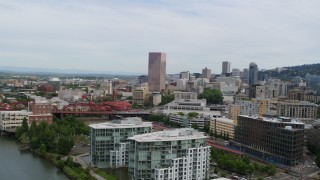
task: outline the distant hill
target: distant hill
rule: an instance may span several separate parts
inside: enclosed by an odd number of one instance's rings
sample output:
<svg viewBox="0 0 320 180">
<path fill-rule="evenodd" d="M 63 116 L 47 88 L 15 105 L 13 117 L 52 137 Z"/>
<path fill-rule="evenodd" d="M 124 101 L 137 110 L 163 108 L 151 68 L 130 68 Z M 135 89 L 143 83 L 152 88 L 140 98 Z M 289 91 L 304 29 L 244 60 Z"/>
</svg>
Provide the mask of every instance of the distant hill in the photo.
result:
<svg viewBox="0 0 320 180">
<path fill-rule="evenodd" d="M 106 71 L 100 71 L 88 70 L 72 69 L 68 69 L 62 70 L 64 69 L 50 68 L 34 68 L 24 67 L 6 66 L 0 66 L 0 72 L 11 73 L 23 73 L 42 74 L 66 74 L 64 75 L 71 74 L 80 74 L 103 75 L 139 75 L 139 73 L 133 72 L 126 72 Z"/>
<path fill-rule="evenodd" d="M 269 70 L 261 72 L 259 72 L 259 77 L 260 77 L 265 74 L 267 74 L 270 78 L 270 76 L 274 78 L 279 78 L 283 80 L 290 80 L 295 77 L 298 76 L 304 78 L 308 73 L 312 75 L 320 75 L 320 63 L 316 63 L 318 64 L 307 64 L 298 66 L 284 67 L 285 70 L 283 70 L 279 72 L 275 70 Z"/>
</svg>

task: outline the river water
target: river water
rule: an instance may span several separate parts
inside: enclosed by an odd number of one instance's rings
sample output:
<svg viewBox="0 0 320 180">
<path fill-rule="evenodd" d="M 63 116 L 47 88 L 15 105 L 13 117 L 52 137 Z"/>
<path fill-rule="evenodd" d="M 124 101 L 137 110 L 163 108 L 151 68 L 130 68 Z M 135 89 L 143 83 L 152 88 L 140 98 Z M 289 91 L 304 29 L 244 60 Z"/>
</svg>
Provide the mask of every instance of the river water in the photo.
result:
<svg viewBox="0 0 320 180">
<path fill-rule="evenodd" d="M 0 179 L 3 180 L 68 180 L 68 178 L 64 175 L 62 171 L 61 171 L 54 166 L 48 161 L 40 158 L 36 156 L 29 152 L 21 152 L 18 148 L 18 143 L 12 138 L 4 137 L 0 137 Z"/>
</svg>

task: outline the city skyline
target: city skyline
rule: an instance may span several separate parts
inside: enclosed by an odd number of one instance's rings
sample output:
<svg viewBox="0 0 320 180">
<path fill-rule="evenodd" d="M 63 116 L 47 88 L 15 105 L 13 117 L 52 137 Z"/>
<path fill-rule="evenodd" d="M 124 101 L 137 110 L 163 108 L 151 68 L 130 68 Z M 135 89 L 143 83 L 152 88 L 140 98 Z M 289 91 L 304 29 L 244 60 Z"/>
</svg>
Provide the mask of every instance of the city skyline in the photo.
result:
<svg viewBox="0 0 320 180">
<path fill-rule="evenodd" d="M 254 62 L 262 69 L 271 69 L 278 67 L 317 63 L 320 53 L 316 50 L 320 49 L 318 42 L 320 38 L 318 34 L 320 27 L 317 21 L 320 14 L 317 7 L 320 5 L 318 1 L 310 1 L 302 3 L 298 1 L 254 1 L 189 1 L 183 3 L 179 1 L 136 1 L 106 2 L 97 0 L 93 1 L 43 1 L 33 0 L 27 2 L 14 0 L 0 3 L 0 22 L 3 26 L 0 30 L 0 66 L 11 66 L 41 68 L 78 69 L 101 71 L 108 73 L 109 71 L 138 72 L 142 74 L 147 74 L 148 52 L 167 52 L 167 74 L 177 73 L 183 71 L 200 72 L 204 66 L 210 68 L 213 74 L 221 74 L 221 61 L 231 61 L 231 68 L 248 68 L 249 62 Z"/>
</svg>

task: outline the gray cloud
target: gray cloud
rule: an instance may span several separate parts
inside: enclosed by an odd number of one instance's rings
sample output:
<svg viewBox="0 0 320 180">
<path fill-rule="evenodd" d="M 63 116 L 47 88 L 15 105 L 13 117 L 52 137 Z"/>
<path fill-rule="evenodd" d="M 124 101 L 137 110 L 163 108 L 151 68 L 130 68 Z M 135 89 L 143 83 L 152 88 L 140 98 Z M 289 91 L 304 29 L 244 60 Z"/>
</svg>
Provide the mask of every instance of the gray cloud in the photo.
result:
<svg viewBox="0 0 320 180">
<path fill-rule="evenodd" d="M 260 1 L 252 0 L 239 1 L 234 0 L 196 1 L 183 0 L 171 1 L 167 0 L 159 1 L 105 1 L 99 0 L 87 1 L 83 0 L 57 1 L 27 1 L 12 0 L 0 3 L 0 65 L 11 65 L 32 67 L 73 68 L 106 71 L 147 72 L 147 60 L 149 51 L 160 51 L 167 52 L 167 67 L 169 74 L 187 70 L 194 72 L 200 72 L 203 67 L 207 66 L 215 73 L 221 73 L 221 61 L 226 60 L 231 61 L 232 67 L 245 68 L 252 61 L 256 62 L 260 68 L 269 68 L 319 62 L 320 18 L 319 8 L 320 2 L 316 0 L 303 1 L 297 0 L 280 0 Z"/>
</svg>

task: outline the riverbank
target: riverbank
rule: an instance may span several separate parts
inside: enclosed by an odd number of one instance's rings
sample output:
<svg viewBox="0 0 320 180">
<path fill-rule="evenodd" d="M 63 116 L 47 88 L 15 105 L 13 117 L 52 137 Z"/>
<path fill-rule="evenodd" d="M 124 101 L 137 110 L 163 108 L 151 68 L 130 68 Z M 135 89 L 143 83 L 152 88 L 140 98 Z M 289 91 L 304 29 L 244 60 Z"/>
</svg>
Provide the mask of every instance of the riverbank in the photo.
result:
<svg viewBox="0 0 320 180">
<path fill-rule="evenodd" d="M 88 154 L 90 153 L 86 153 L 81 155 L 76 156 L 72 156 L 73 160 L 78 163 L 81 164 L 82 168 L 87 169 L 85 168 L 89 168 L 86 162 L 85 162 L 80 158 L 83 157 L 90 155 Z M 90 175 L 94 177 L 98 180 L 105 180 L 105 179 L 109 180 L 108 178 L 104 178 L 91 169 L 90 170 Z M 110 180 L 112 180 L 111 178 Z"/>
<path fill-rule="evenodd" d="M 34 179 L 57 180 L 68 180 L 69 178 L 59 169 L 54 166 L 51 162 L 44 159 L 34 154 L 29 151 L 20 151 L 18 147 L 19 143 L 12 137 L 1 136 L 0 139 L 0 155 L 1 159 L 0 164 L 0 171 L 1 179 L 19 180 L 24 179 Z"/>
<path fill-rule="evenodd" d="M 75 159 L 71 156 L 62 157 L 61 155 L 51 153 L 47 153 L 41 152 L 41 149 L 32 152 L 36 155 L 50 161 L 52 164 L 64 172 L 66 176 L 70 178 L 72 180 L 80 180 L 84 179 L 89 180 L 102 180 L 98 177 L 93 176 L 90 168 L 86 166 L 84 166 L 80 163 L 77 163 L 80 161 L 75 161 Z"/>
</svg>

